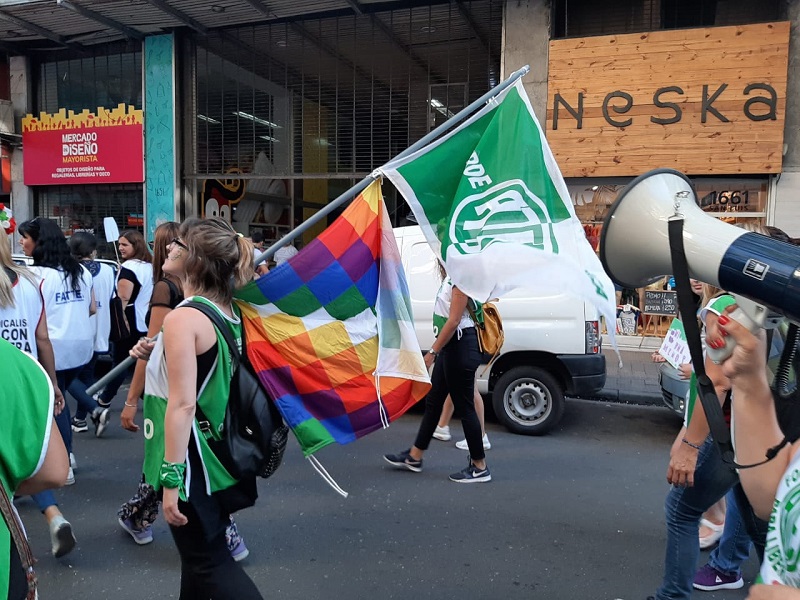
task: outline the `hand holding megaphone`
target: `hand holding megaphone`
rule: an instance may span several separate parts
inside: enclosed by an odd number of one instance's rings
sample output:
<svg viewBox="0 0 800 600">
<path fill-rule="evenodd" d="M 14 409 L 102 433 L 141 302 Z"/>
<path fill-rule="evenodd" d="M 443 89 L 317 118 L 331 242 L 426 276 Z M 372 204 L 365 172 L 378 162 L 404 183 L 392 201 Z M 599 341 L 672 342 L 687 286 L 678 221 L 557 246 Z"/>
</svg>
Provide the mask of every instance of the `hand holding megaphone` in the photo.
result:
<svg viewBox="0 0 800 600">
<path fill-rule="evenodd" d="M 722 335 L 716 339 L 707 339 L 707 356 L 716 364 L 720 364 L 731 356 L 737 343 L 734 336 L 728 335 L 725 326 L 733 320 L 753 334 L 757 334 L 759 330 L 763 328 L 766 320 L 767 311 L 765 307 L 746 298 L 735 295 L 736 304 L 726 308 L 726 314 L 721 315 L 718 321 Z"/>
<path fill-rule="evenodd" d="M 731 379 L 744 377 L 761 376 L 765 375 L 764 363 L 766 355 L 766 336 L 763 330 L 757 330 L 755 333 L 739 322 L 733 319 L 733 315 L 739 307 L 733 304 L 720 316 L 719 323 L 720 338 L 709 339 L 708 341 L 723 344 L 723 339 L 733 341 L 729 344 L 732 350 L 730 357 L 722 362 L 722 368 L 723 374 Z"/>
</svg>

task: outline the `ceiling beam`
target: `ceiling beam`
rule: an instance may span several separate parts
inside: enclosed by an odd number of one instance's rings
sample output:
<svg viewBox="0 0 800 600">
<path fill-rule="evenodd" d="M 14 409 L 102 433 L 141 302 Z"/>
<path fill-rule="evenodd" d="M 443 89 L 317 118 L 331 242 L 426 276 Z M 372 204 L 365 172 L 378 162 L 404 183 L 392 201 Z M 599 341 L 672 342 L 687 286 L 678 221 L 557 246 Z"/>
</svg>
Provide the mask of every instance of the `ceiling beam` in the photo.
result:
<svg viewBox="0 0 800 600">
<path fill-rule="evenodd" d="M 500 62 L 489 42 L 488 38 L 478 26 L 475 20 L 468 9 L 464 4 L 463 0 L 450 0 L 451 4 L 455 6 L 461 16 L 466 22 L 474 34 L 479 40 L 489 54 L 492 61 L 497 61 L 497 65 Z"/>
<path fill-rule="evenodd" d="M 347 4 L 351 7 L 354 12 L 359 16 L 365 14 L 362 7 L 358 0 L 345 0 Z"/>
<path fill-rule="evenodd" d="M 145 37 L 145 34 L 105 16 L 97 12 L 74 3 L 69 0 L 57 0 L 58 5 L 69 9 L 86 18 L 100 23 L 112 29 L 119 31 L 129 39 L 133 39 L 143 41 Z"/>
<path fill-rule="evenodd" d="M 203 35 L 207 35 L 210 28 L 208 28 L 196 20 L 179 10 L 172 7 L 164 0 L 145 0 L 150 4 L 162 11 L 172 16 L 187 26 Z"/>
<path fill-rule="evenodd" d="M 270 19 L 278 18 L 278 15 L 268 6 L 259 0 L 245 0 L 245 2 L 254 8 L 259 12 L 265 16 Z"/>
<path fill-rule="evenodd" d="M 60 45 L 68 48 L 82 52 L 86 52 L 86 48 L 80 44 L 68 41 L 65 37 L 55 33 L 40 26 L 11 14 L 4 10 L 0 10 L 0 18 L 10 22 L 39 35 Z"/>
</svg>

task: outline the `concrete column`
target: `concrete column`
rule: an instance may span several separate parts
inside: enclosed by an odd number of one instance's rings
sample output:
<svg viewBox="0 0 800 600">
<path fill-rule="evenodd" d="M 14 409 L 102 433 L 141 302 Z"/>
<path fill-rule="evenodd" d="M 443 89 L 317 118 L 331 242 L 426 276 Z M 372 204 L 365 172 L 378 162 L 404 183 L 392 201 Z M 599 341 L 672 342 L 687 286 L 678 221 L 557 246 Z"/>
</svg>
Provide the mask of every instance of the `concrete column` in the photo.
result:
<svg viewBox="0 0 800 600">
<path fill-rule="evenodd" d="M 9 58 L 10 81 L 10 99 L 13 107 L 15 132 L 21 133 L 21 120 L 24 116 L 32 111 L 33 104 L 29 58 L 21 56 L 13 56 Z M 23 183 L 23 150 L 18 147 L 11 152 L 11 188 L 12 208 L 15 220 L 19 223 L 35 217 L 33 202 L 33 190 Z M 16 245 L 16 233 L 14 241 Z"/>
<path fill-rule="evenodd" d="M 506 0 L 503 19 L 502 70 L 503 78 L 526 64 L 530 64 L 531 72 L 523 78 L 523 83 L 535 113 L 543 129 L 545 124 L 547 101 L 548 59 L 550 32 L 550 0 Z"/>
<path fill-rule="evenodd" d="M 145 139 L 145 237 L 152 241 L 155 228 L 161 223 L 174 220 L 176 200 L 180 192 L 177 177 L 176 108 L 176 56 L 174 34 L 146 37 L 144 44 L 144 90 L 145 94 L 144 111 Z"/>
<path fill-rule="evenodd" d="M 784 151 L 782 173 L 777 182 L 774 203 L 774 225 L 780 227 L 793 237 L 800 237 L 800 34 L 800 0 L 788 0 L 786 18 L 791 21 L 784 135 Z"/>
</svg>

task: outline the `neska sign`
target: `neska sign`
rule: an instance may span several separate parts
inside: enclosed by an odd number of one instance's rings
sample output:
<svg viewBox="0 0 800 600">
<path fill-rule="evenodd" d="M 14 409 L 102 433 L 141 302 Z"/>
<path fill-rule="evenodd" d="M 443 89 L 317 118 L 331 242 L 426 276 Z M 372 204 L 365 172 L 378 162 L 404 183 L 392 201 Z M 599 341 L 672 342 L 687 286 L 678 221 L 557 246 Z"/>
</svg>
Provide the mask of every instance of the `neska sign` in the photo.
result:
<svg viewBox="0 0 800 600">
<path fill-rule="evenodd" d="M 769 83 L 758 82 L 746 85 L 743 90 L 743 95 L 749 98 L 743 102 L 742 113 L 751 121 L 777 120 L 778 93 Z M 680 86 L 667 86 L 659 88 L 652 94 L 652 103 L 643 104 L 667 111 L 652 115 L 648 118 L 654 124 L 668 125 L 680 122 L 685 114 L 681 104 L 675 101 L 677 96 L 685 96 L 685 92 Z M 601 105 L 603 117 L 609 125 L 620 128 L 627 127 L 634 123 L 633 117 L 619 118 L 632 110 L 637 103 L 632 95 L 622 90 L 615 90 L 606 94 Z M 561 107 L 577 122 L 577 129 L 583 129 L 585 92 L 578 92 L 576 106 L 572 105 L 559 93 L 555 93 L 553 97 L 552 130 L 558 130 Z M 721 122 L 730 122 L 729 118 L 714 105 L 715 101 L 719 100 L 728 87 L 727 83 L 722 83 L 712 93 L 708 84 L 702 85 L 702 95 L 700 99 L 700 123 L 706 123 L 710 115 Z"/>
</svg>

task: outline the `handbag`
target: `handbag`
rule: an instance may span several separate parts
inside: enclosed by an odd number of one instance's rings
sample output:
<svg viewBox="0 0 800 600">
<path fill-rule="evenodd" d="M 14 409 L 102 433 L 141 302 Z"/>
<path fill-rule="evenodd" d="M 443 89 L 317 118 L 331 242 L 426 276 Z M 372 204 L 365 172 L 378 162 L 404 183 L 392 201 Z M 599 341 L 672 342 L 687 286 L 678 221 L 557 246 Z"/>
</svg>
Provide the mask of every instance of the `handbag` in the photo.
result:
<svg viewBox="0 0 800 600">
<path fill-rule="evenodd" d="M 27 583 L 27 590 L 26 600 L 33 600 L 37 598 L 37 578 L 33 566 L 35 560 L 33 556 L 27 539 L 25 535 L 23 526 L 5 490 L 5 486 L 0 483 L 0 510 L 9 530 L 14 544 L 19 555 L 22 566 L 25 572 Z"/>
<path fill-rule="evenodd" d="M 114 294 L 109 303 L 110 319 L 110 327 L 109 340 L 112 342 L 118 342 L 129 337 L 131 333 L 125 314 L 124 308 L 122 303 L 122 299 L 117 295 L 117 288 L 119 281 L 119 274 L 121 268 L 118 270 L 114 288 Z"/>
<path fill-rule="evenodd" d="M 253 505 L 257 496 L 255 477 L 269 478 L 280 466 L 285 450 L 289 431 L 275 405 L 262 386 L 248 360 L 245 353 L 240 353 L 229 327 L 224 323 L 217 311 L 205 304 L 190 300 L 184 305 L 197 309 L 208 317 L 224 337 L 229 348 L 233 364 L 229 398 L 223 423 L 223 438 L 218 440 L 210 435 L 206 437 L 209 447 L 231 476 L 240 481 L 237 485 L 214 494 L 228 511 L 232 512 Z M 211 425 L 201 407 L 197 403 L 196 416 L 199 428 L 206 434 L 210 433 Z"/>
</svg>

